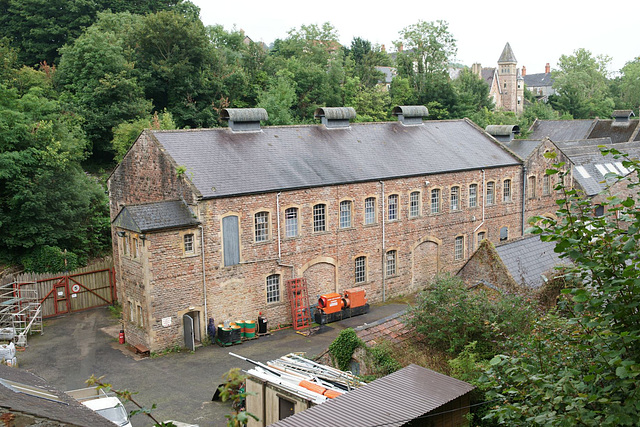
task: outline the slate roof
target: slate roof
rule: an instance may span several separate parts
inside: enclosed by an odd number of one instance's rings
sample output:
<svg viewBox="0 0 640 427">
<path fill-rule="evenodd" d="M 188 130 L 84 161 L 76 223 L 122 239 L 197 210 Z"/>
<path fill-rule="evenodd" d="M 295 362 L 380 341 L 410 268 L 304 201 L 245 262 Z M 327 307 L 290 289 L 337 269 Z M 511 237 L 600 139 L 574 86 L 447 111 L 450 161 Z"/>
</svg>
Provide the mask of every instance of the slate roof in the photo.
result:
<svg viewBox="0 0 640 427">
<path fill-rule="evenodd" d="M 524 77 L 524 83 L 529 87 L 539 87 L 552 86 L 554 80 L 551 73 L 537 73 L 535 74 L 526 74 Z"/>
<path fill-rule="evenodd" d="M 200 222 L 194 218 L 193 213 L 183 201 L 177 200 L 124 206 L 113 221 L 114 226 L 139 233 L 143 233 L 165 229 L 189 227 L 197 226 Z"/>
<path fill-rule="evenodd" d="M 609 137 L 613 143 L 617 143 L 629 141 L 638 127 L 640 122 L 639 120 L 620 121 L 612 120 L 597 120 L 588 138 L 600 138 Z"/>
<path fill-rule="evenodd" d="M 481 77 L 489 86 L 491 88 L 494 77 L 496 73 L 495 70 L 497 69 L 493 68 L 482 68 L 481 73 Z M 501 90 L 501 89 L 498 84 L 498 89 Z"/>
<path fill-rule="evenodd" d="M 517 60 L 515 56 L 509 43 L 507 42 L 500 57 L 498 61 L 498 64 L 503 63 L 517 63 Z"/>
<path fill-rule="evenodd" d="M 379 66 L 375 66 L 374 68 L 378 71 L 382 72 L 384 75 L 383 83 L 391 83 L 393 79 L 394 76 L 397 75 L 397 70 L 395 67 Z"/>
<path fill-rule="evenodd" d="M 12 412 L 19 412 L 29 414 L 49 420 L 76 426 L 99 427 L 113 427 L 114 424 L 78 402 L 67 394 L 47 384 L 44 379 L 21 369 L 9 367 L 0 364 L 0 379 L 6 380 L 40 388 L 47 393 L 55 395 L 61 402 L 46 399 L 28 394 L 16 392 L 0 383 L 0 408 L 5 408 Z"/>
<path fill-rule="evenodd" d="M 425 121 L 422 125 L 406 126 L 398 122 L 352 124 L 347 128 L 329 129 L 321 125 L 312 125 L 265 127 L 261 131 L 248 133 L 234 132 L 227 128 L 167 131 L 149 131 L 178 165 L 186 166 L 186 174 L 205 199 L 361 182 L 374 181 L 432 174 L 516 165 L 520 162 L 471 122 L 465 119 L 446 121 Z"/>
<path fill-rule="evenodd" d="M 603 156 L 600 150 L 599 146 L 603 145 L 612 146 L 610 138 L 599 138 L 586 140 L 562 142 L 556 144 L 567 156 L 574 165 L 574 170 L 573 177 L 588 196 L 593 196 L 599 193 L 605 189 L 607 184 L 611 184 L 615 178 L 604 178 L 608 172 L 613 172 L 624 176 L 629 172 L 622 165 L 620 159 L 614 159 L 612 155 Z M 615 148 L 622 152 L 630 155 L 634 158 L 640 158 L 640 142 L 616 143 Z"/>
<path fill-rule="evenodd" d="M 367 427 L 381 425 L 388 427 L 401 426 L 413 419 L 433 411 L 449 402 L 466 394 L 475 388 L 470 384 L 416 365 L 412 364 L 405 368 L 323 403 L 288 417 L 271 425 L 277 427 L 314 427 L 328 425 L 335 427 Z"/>
<path fill-rule="evenodd" d="M 541 140 L 546 136 L 555 142 L 562 141 L 571 141 L 584 139 L 588 138 L 590 130 L 593 124 L 593 120 L 536 120 L 530 129 L 531 133 L 528 138 L 532 139 Z"/>
<path fill-rule="evenodd" d="M 542 140 L 534 140 L 512 139 L 514 140 L 501 142 L 503 145 L 512 151 L 522 159 L 524 160 L 528 158 L 535 149 L 542 144 Z"/>
<path fill-rule="evenodd" d="M 568 261 L 560 258 L 558 254 L 554 252 L 555 242 L 543 242 L 539 236 L 535 236 L 504 244 L 500 246 L 496 246 L 496 250 L 514 280 L 519 284 L 533 289 L 541 287 L 544 281 L 541 276 L 552 272 L 555 266 L 560 265 L 566 265 Z"/>
</svg>

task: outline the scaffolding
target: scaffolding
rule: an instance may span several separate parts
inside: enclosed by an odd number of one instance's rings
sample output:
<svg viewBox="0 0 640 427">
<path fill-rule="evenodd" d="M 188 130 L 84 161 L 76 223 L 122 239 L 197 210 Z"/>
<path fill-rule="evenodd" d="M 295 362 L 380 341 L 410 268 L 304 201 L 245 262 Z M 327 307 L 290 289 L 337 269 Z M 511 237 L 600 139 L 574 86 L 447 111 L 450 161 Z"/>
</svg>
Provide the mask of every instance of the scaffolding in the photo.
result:
<svg viewBox="0 0 640 427">
<path fill-rule="evenodd" d="M 27 336 L 31 333 L 43 333 L 41 305 L 37 293 L 37 289 L 36 282 L 22 283 L 13 282 L 0 286 L 0 328 L 2 331 L 2 337 L 6 339 L 13 339 L 18 346 L 26 347 L 27 343 Z"/>
</svg>

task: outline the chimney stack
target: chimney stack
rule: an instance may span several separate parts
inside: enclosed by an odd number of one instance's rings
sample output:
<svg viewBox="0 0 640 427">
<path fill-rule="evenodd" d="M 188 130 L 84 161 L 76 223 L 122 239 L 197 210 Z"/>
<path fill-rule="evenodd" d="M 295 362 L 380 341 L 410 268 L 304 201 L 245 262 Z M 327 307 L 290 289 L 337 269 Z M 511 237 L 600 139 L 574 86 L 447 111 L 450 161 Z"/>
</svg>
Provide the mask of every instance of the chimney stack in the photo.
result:
<svg viewBox="0 0 640 427">
<path fill-rule="evenodd" d="M 526 68 L 524 65 L 522 68 L 522 77 L 526 76 Z"/>
<path fill-rule="evenodd" d="M 398 51 L 401 52 L 403 52 L 403 44 L 401 43 L 399 43 L 398 47 Z"/>
<path fill-rule="evenodd" d="M 546 63 L 545 68 L 545 74 L 549 74 L 550 72 L 550 64 L 548 63 Z"/>
<path fill-rule="evenodd" d="M 386 49 L 384 44 L 381 45 L 381 50 L 382 52 L 386 52 Z"/>
<path fill-rule="evenodd" d="M 480 63 L 473 63 L 472 66 L 471 70 L 473 74 L 477 75 L 478 77 L 482 77 L 482 67 Z"/>
</svg>

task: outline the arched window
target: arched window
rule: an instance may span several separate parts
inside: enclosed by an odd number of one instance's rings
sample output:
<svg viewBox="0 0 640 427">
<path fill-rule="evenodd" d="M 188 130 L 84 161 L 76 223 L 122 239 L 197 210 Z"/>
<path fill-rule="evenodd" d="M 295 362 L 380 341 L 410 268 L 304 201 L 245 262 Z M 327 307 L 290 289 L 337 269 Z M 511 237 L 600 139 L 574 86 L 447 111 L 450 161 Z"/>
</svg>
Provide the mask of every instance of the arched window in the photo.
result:
<svg viewBox="0 0 640 427">
<path fill-rule="evenodd" d="M 340 228 L 347 228 L 351 227 L 352 221 L 352 202 L 347 200 L 340 202 Z"/>
<path fill-rule="evenodd" d="M 451 186 L 450 195 L 450 208 L 452 211 L 456 211 L 460 209 L 460 187 L 456 186 L 452 187 Z"/>
<path fill-rule="evenodd" d="M 269 212 L 257 212 L 254 217 L 254 226 L 255 242 L 263 242 L 268 240 L 269 236 Z"/>
<path fill-rule="evenodd" d="M 412 218 L 418 217 L 420 213 L 420 193 L 419 191 L 415 191 L 410 194 L 410 198 L 409 215 Z"/>
<path fill-rule="evenodd" d="M 389 250 L 387 253 L 385 258 L 386 266 L 385 272 L 387 277 L 395 276 L 397 273 L 397 251 L 395 250 Z"/>
<path fill-rule="evenodd" d="M 393 194 L 388 197 L 388 220 L 390 221 L 399 219 L 398 218 L 398 196 L 397 194 Z"/>
<path fill-rule="evenodd" d="M 438 213 L 440 210 L 440 189 L 432 189 L 431 194 L 431 213 Z"/>
<path fill-rule="evenodd" d="M 316 204 L 313 208 L 313 214 L 314 232 L 322 232 L 326 231 L 326 204 Z"/>
</svg>

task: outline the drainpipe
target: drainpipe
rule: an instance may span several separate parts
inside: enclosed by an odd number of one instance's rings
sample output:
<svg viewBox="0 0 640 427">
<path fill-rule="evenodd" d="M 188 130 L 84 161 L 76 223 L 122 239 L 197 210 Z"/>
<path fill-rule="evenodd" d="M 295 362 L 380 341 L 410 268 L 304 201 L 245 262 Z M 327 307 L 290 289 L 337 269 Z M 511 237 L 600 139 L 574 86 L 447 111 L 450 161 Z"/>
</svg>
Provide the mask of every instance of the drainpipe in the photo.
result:
<svg viewBox="0 0 640 427">
<path fill-rule="evenodd" d="M 201 234 L 201 247 L 202 269 L 203 293 L 204 304 L 205 318 L 205 322 L 208 322 L 207 301 L 206 283 L 205 262 L 204 239 L 204 232 L 203 227 L 201 224 L 199 227 Z"/>
<path fill-rule="evenodd" d="M 381 185 L 381 207 L 382 213 L 381 217 L 382 227 L 382 266 L 381 270 L 382 274 L 382 282 L 383 302 L 386 302 L 386 278 L 385 261 L 386 251 L 385 218 L 385 187 L 383 181 L 379 181 Z"/>
<path fill-rule="evenodd" d="M 474 234 L 474 240 L 475 238 L 475 234 L 478 229 L 485 223 L 485 171 L 486 170 L 482 169 L 482 222 L 475 228 L 473 232 Z M 494 198 L 495 196 L 495 188 L 494 190 Z"/>
<path fill-rule="evenodd" d="M 526 166 L 523 166 L 522 190 L 522 236 L 524 236 L 525 232 L 525 218 L 526 198 L 526 192 L 527 170 Z"/>
<path fill-rule="evenodd" d="M 281 245 L 280 224 L 280 197 L 281 193 L 279 191 L 276 196 L 277 216 L 277 229 L 278 251 L 278 260 L 282 259 L 281 258 Z"/>
</svg>

